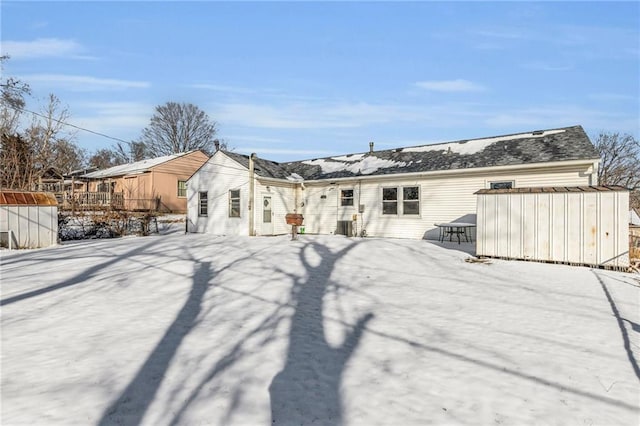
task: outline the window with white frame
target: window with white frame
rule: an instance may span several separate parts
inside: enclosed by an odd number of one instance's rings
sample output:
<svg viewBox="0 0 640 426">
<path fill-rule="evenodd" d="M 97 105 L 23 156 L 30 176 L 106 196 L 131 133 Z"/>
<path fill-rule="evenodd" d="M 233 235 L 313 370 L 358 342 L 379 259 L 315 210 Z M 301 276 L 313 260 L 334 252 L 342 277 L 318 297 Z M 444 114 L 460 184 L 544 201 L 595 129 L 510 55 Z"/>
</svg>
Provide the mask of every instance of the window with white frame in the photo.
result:
<svg viewBox="0 0 640 426">
<path fill-rule="evenodd" d="M 229 190 L 229 217 L 240 217 L 240 189 L 236 190 Z"/>
<path fill-rule="evenodd" d="M 382 215 L 398 215 L 398 188 L 382 188 Z"/>
<path fill-rule="evenodd" d="M 352 189 L 344 189 L 346 190 L 341 190 L 341 206 L 353 206 L 354 204 L 354 190 Z"/>
<path fill-rule="evenodd" d="M 177 183 L 177 196 L 180 197 L 186 197 L 187 193 L 187 190 L 186 181 L 182 180 L 178 180 Z"/>
<path fill-rule="evenodd" d="M 420 215 L 420 192 L 418 186 L 412 186 L 410 187 L 403 187 L 403 215 Z"/>
<path fill-rule="evenodd" d="M 208 214 L 208 193 L 206 192 L 199 192 L 198 198 L 199 202 L 199 216 L 207 216 Z"/>
<path fill-rule="evenodd" d="M 382 215 L 396 215 L 400 214 L 405 215 L 420 215 L 420 188 L 417 186 L 409 186 L 403 187 L 382 188 Z M 400 204 L 403 207 L 401 212 L 399 208 Z"/>
<path fill-rule="evenodd" d="M 512 181 L 498 181 L 496 182 L 490 182 L 490 189 L 510 189 L 514 187 L 514 182 Z"/>
</svg>

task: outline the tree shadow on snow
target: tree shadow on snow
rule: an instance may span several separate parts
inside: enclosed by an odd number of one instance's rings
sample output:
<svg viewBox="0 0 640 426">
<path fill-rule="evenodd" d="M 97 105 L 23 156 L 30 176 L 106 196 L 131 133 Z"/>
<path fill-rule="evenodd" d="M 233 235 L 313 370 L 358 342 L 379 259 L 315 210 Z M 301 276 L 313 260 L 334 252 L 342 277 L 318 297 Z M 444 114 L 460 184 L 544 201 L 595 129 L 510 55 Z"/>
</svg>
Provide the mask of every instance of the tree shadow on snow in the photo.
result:
<svg viewBox="0 0 640 426">
<path fill-rule="evenodd" d="M 151 241 L 146 244 L 132 249 L 120 255 L 110 257 L 109 260 L 93 266 L 87 270 L 83 271 L 71 278 L 56 284 L 3 299 L 0 302 L 0 306 L 8 305 L 16 302 L 34 297 L 85 282 L 100 271 L 112 266 L 125 259 L 129 259 L 144 252 L 148 248 L 154 245 L 156 241 Z"/>
<path fill-rule="evenodd" d="M 112 403 L 105 411 L 99 423 L 101 425 L 139 425 L 153 400 L 163 380 L 165 373 L 183 340 L 194 326 L 201 310 L 201 303 L 213 276 L 211 269 L 211 262 L 196 263 L 191 291 L 181 310 L 158 344 L 148 357 L 138 372 L 117 400 Z"/>
<path fill-rule="evenodd" d="M 331 285 L 330 276 L 336 262 L 356 245 L 352 243 L 334 254 L 326 247 L 313 241 L 301 249 L 300 258 L 307 273 L 304 277 L 292 276 L 291 304 L 296 309 L 291 319 L 288 351 L 285 366 L 273 379 L 269 388 L 271 403 L 272 423 L 280 425 L 287 424 L 322 424 L 341 425 L 343 412 L 340 386 L 345 367 L 358 345 L 366 325 L 374 317 L 370 313 L 360 317 L 351 331 L 347 333 L 341 345 L 334 347 L 330 345 L 326 338 L 323 322 L 323 299 Z M 317 266 L 313 266 L 308 260 L 307 255 L 313 249 L 321 260 Z"/>
<path fill-rule="evenodd" d="M 612 311 L 615 317 L 620 330 L 624 348 L 632 368 L 637 378 L 640 379 L 640 368 L 634 356 L 628 332 L 624 324 L 625 321 L 629 323 L 635 332 L 638 325 L 624 318 L 622 318 L 614 300 L 611 295 L 602 277 L 592 269 L 592 273 L 596 276 L 609 303 Z"/>
</svg>

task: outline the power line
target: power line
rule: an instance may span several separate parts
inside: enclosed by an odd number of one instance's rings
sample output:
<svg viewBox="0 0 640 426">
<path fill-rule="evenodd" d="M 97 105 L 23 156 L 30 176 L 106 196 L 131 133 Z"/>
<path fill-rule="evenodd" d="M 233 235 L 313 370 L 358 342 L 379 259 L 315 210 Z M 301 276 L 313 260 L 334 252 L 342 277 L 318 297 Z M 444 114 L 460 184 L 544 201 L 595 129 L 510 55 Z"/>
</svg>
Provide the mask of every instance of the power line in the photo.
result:
<svg viewBox="0 0 640 426">
<path fill-rule="evenodd" d="M 66 126 L 72 127 L 76 129 L 94 134 L 100 136 L 113 140 L 124 143 L 128 144 L 131 142 L 115 137 L 114 137 L 82 127 L 51 117 L 23 108 L 16 107 L 9 104 L 9 107 L 15 110 L 23 112 L 30 113 L 43 118 L 51 120 Z"/>
</svg>

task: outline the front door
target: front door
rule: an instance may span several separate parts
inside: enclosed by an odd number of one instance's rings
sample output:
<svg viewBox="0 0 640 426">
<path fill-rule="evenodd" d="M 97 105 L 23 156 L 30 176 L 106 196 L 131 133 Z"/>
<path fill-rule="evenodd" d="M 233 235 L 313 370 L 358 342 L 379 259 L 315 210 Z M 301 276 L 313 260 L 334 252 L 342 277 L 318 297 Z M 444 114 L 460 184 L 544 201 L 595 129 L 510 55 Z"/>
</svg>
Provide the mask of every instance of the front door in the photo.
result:
<svg viewBox="0 0 640 426">
<path fill-rule="evenodd" d="M 263 196 L 263 206 L 262 235 L 273 235 L 272 211 L 271 196 Z"/>
</svg>

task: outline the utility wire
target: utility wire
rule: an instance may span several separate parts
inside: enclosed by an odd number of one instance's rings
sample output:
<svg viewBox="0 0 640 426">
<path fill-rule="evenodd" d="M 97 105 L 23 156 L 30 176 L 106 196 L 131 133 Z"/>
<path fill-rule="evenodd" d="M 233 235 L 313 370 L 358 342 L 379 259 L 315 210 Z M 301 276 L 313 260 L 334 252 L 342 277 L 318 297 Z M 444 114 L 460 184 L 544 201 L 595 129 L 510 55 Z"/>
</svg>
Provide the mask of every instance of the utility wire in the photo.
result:
<svg viewBox="0 0 640 426">
<path fill-rule="evenodd" d="M 66 126 L 72 127 L 76 129 L 94 134 L 100 136 L 113 140 L 127 144 L 131 142 L 119 138 L 110 136 L 102 133 L 78 126 L 43 114 L 23 108 L 15 107 L 17 106 L 8 105 L 8 107 L 21 112 L 30 113 L 43 118 L 51 120 Z M 225 168 L 230 169 L 242 171 L 246 171 L 246 169 L 225 165 L 218 165 Z"/>
<path fill-rule="evenodd" d="M 85 128 L 76 125 L 48 116 L 23 108 L 15 107 L 17 106 L 7 105 L 12 109 L 23 112 L 30 113 L 43 118 L 51 120 L 66 126 L 72 127 L 76 129 L 94 134 L 100 136 L 113 140 L 120 142 L 127 143 L 131 142 L 119 138 L 110 136 L 103 133 L 98 132 Z"/>
</svg>

